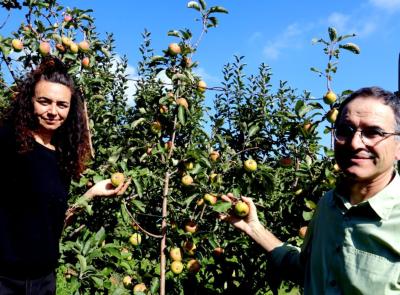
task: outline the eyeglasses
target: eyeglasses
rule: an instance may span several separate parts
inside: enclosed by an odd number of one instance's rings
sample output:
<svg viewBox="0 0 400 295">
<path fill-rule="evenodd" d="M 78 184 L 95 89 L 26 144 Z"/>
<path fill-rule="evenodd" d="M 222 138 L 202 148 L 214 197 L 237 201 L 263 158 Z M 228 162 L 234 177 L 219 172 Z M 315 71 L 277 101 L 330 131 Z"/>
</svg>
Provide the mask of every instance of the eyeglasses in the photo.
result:
<svg viewBox="0 0 400 295">
<path fill-rule="evenodd" d="M 352 139 L 357 132 L 359 132 L 361 140 L 365 146 L 374 146 L 379 142 L 391 136 L 396 135 L 400 135 L 400 132 L 386 132 L 380 129 L 375 127 L 362 130 L 360 129 L 356 129 L 348 125 L 340 125 L 334 128 L 334 135 L 337 142 L 342 143 Z"/>
</svg>

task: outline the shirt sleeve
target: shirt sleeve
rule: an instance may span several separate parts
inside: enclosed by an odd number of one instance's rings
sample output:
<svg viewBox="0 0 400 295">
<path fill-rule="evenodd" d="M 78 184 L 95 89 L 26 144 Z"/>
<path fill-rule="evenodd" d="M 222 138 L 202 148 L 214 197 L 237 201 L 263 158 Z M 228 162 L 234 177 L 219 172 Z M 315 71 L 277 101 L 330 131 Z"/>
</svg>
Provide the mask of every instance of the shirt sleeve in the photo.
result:
<svg viewBox="0 0 400 295">
<path fill-rule="evenodd" d="M 276 275 L 282 280 L 288 280 L 292 281 L 296 283 L 302 284 L 304 277 L 304 268 L 301 249 L 289 244 L 285 243 L 270 252 L 271 262 Z"/>
<path fill-rule="evenodd" d="M 304 282 L 306 265 L 310 250 L 311 245 L 310 241 L 312 236 L 314 224 L 314 219 L 312 219 L 308 226 L 307 232 L 303 243 L 301 248 L 287 243 L 283 243 L 270 252 L 270 261 L 274 270 L 274 276 L 278 277 L 278 280 L 289 280 L 301 285 L 303 285 Z"/>
</svg>

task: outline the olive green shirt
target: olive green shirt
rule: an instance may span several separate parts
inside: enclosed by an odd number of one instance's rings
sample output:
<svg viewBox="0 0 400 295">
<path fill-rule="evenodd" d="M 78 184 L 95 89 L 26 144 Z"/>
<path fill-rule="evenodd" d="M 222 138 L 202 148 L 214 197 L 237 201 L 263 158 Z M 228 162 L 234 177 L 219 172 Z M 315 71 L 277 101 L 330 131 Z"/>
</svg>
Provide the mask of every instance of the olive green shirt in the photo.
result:
<svg viewBox="0 0 400 295">
<path fill-rule="evenodd" d="M 400 294 L 400 178 L 397 173 L 395 177 L 384 189 L 368 200 L 352 206 L 347 199 L 332 191 L 328 192 L 320 201 L 315 214 L 311 222 L 303 245 L 300 249 L 285 243 L 271 252 L 272 261 L 286 278 L 293 279 L 299 278 L 304 284 L 304 293 L 313 295 L 330 294 L 346 294 L 350 295 L 365 294 L 381 295 L 386 294 Z"/>
</svg>

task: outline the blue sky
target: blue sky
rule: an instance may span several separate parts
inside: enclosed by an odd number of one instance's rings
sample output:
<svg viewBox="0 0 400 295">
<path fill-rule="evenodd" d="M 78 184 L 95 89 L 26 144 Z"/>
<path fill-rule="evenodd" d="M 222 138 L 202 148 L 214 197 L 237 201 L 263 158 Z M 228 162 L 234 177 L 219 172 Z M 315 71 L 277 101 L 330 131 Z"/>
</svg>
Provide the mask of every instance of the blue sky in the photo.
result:
<svg viewBox="0 0 400 295">
<path fill-rule="evenodd" d="M 194 59 L 200 63 L 197 71 L 210 86 L 220 86 L 222 65 L 232 61 L 234 55 L 243 55 L 248 66 L 246 70 L 248 74 L 255 73 L 260 63 L 264 62 L 272 68 L 274 86 L 280 80 L 285 80 L 298 91 L 309 90 L 314 97 L 321 97 L 326 91 L 325 81 L 309 70 L 310 67 L 324 68 L 327 61 L 320 45 L 312 45 L 311 40 L 315 37 L 327 38 L 327 28 L 332 25 L 342 34 L 358 34 L 351 41 L 361 46 L 361 55 L 355 55 L 344 51 L 341 57 L 338 72 L 334 77 L 332 85 L 336 93 L 348 89 L 357 89 L 364 86 L 377 85 L 392 91 L 398 90 L 398 56 L 400 48 L 400 0 L 370 0 L 302 1 L 284 0 L 276 1 L 254 0 L 245 1 L 207 0 L 208 6 L 220 5 L 229 10 L 229 15 L 221 14 L 219 18 L 220 24 L 216 29 L 211 29 L 202 42 Z M 130 70 L 133 76 L 139 57 L 138 48 L 142 41 L 141 34 L 145 28 L 152 33 L 153 46 L 157 55 L 177 38 L 166 36 L 169 29 L 191 28 L 196 38 L 200 30 L 200 23 L 195 21 L 198 16 L 195 10 L 186 8 L 187 0 L 160 1 L 134 1 L 122 0 L 106 1 L 62 0 L 63 5 L 85 9 L 91 8 L 96 21 L 97 31 L 101 33 L 110 32 L 114 33 L 118 55 L 128 55 Z M 3 31 L 17 27 L 12 17 Z M 210 91 L 207 95 L 207 101 L 211 102 L 215 94 Z M 3 21 L 6 14 L 1 10 L 0 16 Z"/>
<path fill-rule="evenodd" d="M 309 90 L 316 97 L 320 97 L 325 91 L 325 81 L 308 70 L 312 66 L 322 68 L 326 65 L 326 58 L 322 51 L 321 45 L 311 45 L 311 39 L 315 37 L 327 37 L 327 26 L 335 26 L 340 34 L 356 33 L 357 37 L 351 40 L 361 46 L 361 55 L 355 55 L 345 52 L 340 61 L 338 73 L 334 78 L 333 87 L 336 92 L 348 89 L 354 89 L 369 85 L 378 85 L 391 90 L 397 90 L 397 64 L 400 47 L 400 0 L 373 0 L 301 1 L 285 0 L 275 1 L 253 0 L 247 1 L 207 0 L 209 6 L 220 5 L 228 9 L 230 14 L 219 16 L 220 24 L 218 28 L 210 30 L 202 42 L 194 59 L 200 62 L 198 71 L 211 87 L 221 82 L 221 70 L 224 64 L 233 60 L 233 55 L 244 55 L 248 73 L 254 73 L 260 63 L 264 62 L 271 66 L 275 81 L 285 80 L 300 91 L 304 89 Z M 186 8 L 187 0 L 161 1 L 131 1 L 125 0 L 101 1 L 63 0 L 65 6 L 93 9 L 98 32 L 111 32 L 115 34 L 117 51 L 121 55 L 127 55 L 133 72 L 139 59 L 138 47 L 142 41 L 141 34 L 146 27 L 152 34 L 153 46 L 159 54 L 175 39 L 165 34 L 171 29 L 190 28 L 195 34 L 199 34 L 200 23 L 195 21 L 197 15 L 194 10 Z M 4 30 L 15 27 L 12 16 Z M 4 10 L 0 15 L 4 19 Z"/>
<path fill-rule="evenodd" d="M 263 62 L 271 66 L 275 81 L 285 80 L 300 91 L 304 89 L 309 90 L 316 97 L 320 97 L 325 91 L 325 81 L 308 70 L 312 66 L 323 68 L 327 61 L 320 45 L 312 45 L 311 40 L 315 37 L 327 37 L 327 26 L 335 26 L 340 34 L 356 33 L 357 37 L 351 40 L 361 46 L 361 55 L 354 55 L 345 51 L 341 57 L 338 72 L 333 81 L 333 88 L 337 92 L 347 89 L 354 89 L 370 85 L 378 85 L 391 90 L 397 90 L 398 55 L 400 48 L 400 0 L 379 0 L 349 1 L 345 0 L 329 1 L 301 1 L 285 0 L 275 1 L 253 0 L 247 1 L 207 0 L 209 6 L 220 5 L 228 9 L 230 14 L 219 16 L 220 24 L 218 28 L 210 30 L 202 42 L 194 59 L 199 61 L 199 72 L 210 85 L 217 85 L 221 80 L 221 70 L 224 64 L 233 60 L 233 55 L 244 55 L 248 74 L 255 72 L 259 64 Z M 68 7 L 93 8 L 97 26 L 99 32 L 114 32 L 116 40 L 117 52 L 122 55 L 126 54 L 133 69 L 139 59 L 138 47 L 141 42 L 140 34 L 146 27 L 152 34 L 153 46 L 159 53 L 176 38 L 167 36 L 166 32 L 170 29 L 190 28 L 195 34 L 199 32 L 200 24 L 194 20 L 198 16 L 194 10 L 186 8 L 187 0 L 161 1 L 74 1 L 62 1 Z"/>
</svg>

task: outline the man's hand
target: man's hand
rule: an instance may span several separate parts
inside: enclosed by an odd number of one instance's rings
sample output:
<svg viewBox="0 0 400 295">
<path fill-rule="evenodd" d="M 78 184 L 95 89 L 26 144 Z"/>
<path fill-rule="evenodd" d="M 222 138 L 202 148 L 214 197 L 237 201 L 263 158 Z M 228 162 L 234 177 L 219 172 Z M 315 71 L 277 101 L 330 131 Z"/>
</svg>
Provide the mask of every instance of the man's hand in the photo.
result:
<svg viewBox="0 0 400 295">
<path fill-rule="evenodd" d="M 281 241 L 267 229 L 263 227 L 258 218 L 257 214 L 257 210 L 255 205 L 251 198 L 241 196 L 241 198 L 249 207 L 249 214 L 243 218 L 239 218 L 233 215 L 220 214 L 220 219 L 228 221 L 236 227 L 244 232 L 248 235 L 262 247 L 269 252 L 282 245 Z M 221 197 L 225 201 L 233 203 L 238 200 L 230 193 Z"/>
<path fill-rule="evenodd" d="M 223 214 L 219 215 L 221 220 L 225 220 L 229 222 L 237 228 L 248 234 L 250 234 L 257 227 L 261 226 L 257 214 L 257 210 L 255 205 L 251 198 L 246 197 L 242 196 L 241 198 L 249 207 L 249 213 L 246 217 L 242 218 L 237 217 L 233 214 L 229 215 Z M 234 197 L 230 192 L 226 195 L 222 196 L 222 199 L 231 203 L 235 201 Z"/>
</svg>

